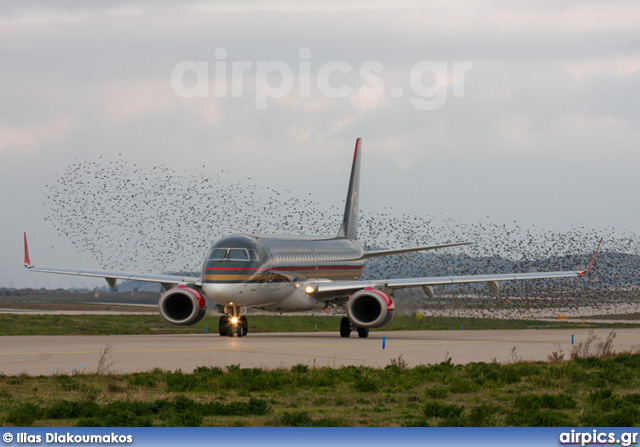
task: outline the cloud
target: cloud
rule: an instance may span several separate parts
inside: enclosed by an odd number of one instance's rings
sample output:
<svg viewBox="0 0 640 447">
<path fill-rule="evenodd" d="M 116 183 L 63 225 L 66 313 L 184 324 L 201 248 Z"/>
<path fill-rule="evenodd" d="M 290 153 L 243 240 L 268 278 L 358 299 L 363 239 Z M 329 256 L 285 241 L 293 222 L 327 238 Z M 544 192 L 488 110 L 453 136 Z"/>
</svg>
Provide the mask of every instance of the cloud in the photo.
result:
<svg viewBox="0 0 640 447">
<path fill-rule="evenodd" d="M 55 143 L 63 140 L 71 129 L 75 120 L 74 115 L 56 117 L 44 123 L 33 124 L 26 126 L 12 126 L 8 124 L 0 125 L 0 153 L 6 151 L 22 151 L 31 152 L 45 148 Z"/>
</svg>

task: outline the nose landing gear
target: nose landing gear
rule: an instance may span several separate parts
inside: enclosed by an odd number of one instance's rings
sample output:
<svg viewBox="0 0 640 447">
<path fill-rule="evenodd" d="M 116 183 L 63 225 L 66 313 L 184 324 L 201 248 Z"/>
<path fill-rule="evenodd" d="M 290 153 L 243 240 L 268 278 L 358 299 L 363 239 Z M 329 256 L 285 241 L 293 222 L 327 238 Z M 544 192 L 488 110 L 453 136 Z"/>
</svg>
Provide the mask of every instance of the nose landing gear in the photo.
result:
<svg viewBox="0 0 640 447">
<path fill-rule="evenodd" d="M 227 315 L 221 316 L 219 322 L 219 335 L 232 337 L 236 335 L 240 337 L 246 336 L 248 332 L 248 324 L 246 316 L 238 315 L 243 311 L 242 306 L 237 306 L 229 305 L 224 307 L 224 311 Z"/>
</svg>

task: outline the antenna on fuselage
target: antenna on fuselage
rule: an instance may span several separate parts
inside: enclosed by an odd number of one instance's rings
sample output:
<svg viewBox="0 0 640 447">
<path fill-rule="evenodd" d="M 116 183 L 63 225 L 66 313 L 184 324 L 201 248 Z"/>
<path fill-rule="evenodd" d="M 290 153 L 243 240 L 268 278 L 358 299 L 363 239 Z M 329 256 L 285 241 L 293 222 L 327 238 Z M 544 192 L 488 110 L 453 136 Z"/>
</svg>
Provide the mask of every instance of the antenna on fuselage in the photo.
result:
<svg viewBox="0 0 640 447">
<path fill-rule="evenodd" d="M 337 235 L 340 238 L 347 238 L 353 240 L 357 239 L 357 219 L 358 215 L 359 189 L 360 166 L 361 150 L 361 138 L 357 138 L 355 148 L 350 180 L 346 199 L 344 215 L 342 225 Z"/>
</svg>

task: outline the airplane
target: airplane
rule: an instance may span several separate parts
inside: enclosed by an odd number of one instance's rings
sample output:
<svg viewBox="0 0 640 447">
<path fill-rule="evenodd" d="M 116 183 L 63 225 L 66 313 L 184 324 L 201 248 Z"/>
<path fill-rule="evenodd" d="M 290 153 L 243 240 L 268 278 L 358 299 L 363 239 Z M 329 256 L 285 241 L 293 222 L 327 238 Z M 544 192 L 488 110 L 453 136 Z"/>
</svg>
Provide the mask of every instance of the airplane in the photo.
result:
<svg viewBox="0 0 640 447">
<path fill-rule="evenodd" d="M 349 337 L 354 330 L 362 338 L 367 338 L 370 329 L 383 327 L 391 321 L 395 313 L 394 292 L 399 289 L 421 287 L 428 298 L 434 299 L 433 286 L 485 282 L 494 294 L 499 295 L 498 282 L 505 281 L 582 277 L 592 269 L 600 244 L 587 271 L 569 271 L 497 274 L 393 279 L 361 280 L 365 261 L 369 258 L 467 245 L 473 242 L 466 242 L 385 250 L 365 251 L 361 242 L 357 240 L 357 223 L 359 204 L 360 163 L 362 154 L 362 141 L 359 137 L 356 141 L 342 224 L 336 236 L 299 236 L 238 234 L 222 238 L 212 245 L 205 258 L 200 277 L 145 274 L 36 266 L 30 262 L 26 232 L 24 236 L 25 266 L 29 271 L 105 278 L 110 288 L 115 288 L 117 280 L 145 281 L 162 284 L 164 291 L 158 302 L 158 310 L 164 320 L 173 325 L 194 325 L 205 316 L 207 302 L 213 302 L 222 315 L 219 320 L 218 331 L 221 336 L 247 336 L 249 323 L 243 312 L 246 307 L 279 313 L 322 310 L 330 306 L 342 308 L 347 314 L 340 321 L 340 337 Z"/>
</svg>

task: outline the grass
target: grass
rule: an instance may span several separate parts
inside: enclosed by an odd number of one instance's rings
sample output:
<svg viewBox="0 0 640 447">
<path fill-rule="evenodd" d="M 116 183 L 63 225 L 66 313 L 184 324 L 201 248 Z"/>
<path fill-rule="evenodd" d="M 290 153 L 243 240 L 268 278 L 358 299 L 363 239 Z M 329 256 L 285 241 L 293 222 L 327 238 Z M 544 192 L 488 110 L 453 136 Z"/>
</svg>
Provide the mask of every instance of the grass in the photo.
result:
<svg viewBox="0 0 640 447">
<path fill-rule="evenodd" d="M 123 335 L 204 333 L 206 327 L 209 332 L 217 332 L 219 316 L 214 314 L 208 315 L 197 325 L 186 327 L 168 325 L 157 313 L 147 315 L 28 315 L 0 314 L 0 335 Z M 467 330 L 490 329 L 521 329 L 550 328 L 601 328 L 601 323 L 572 323 L 564 321 L 509 320 L 501 319 L 438 317 L 417 318 L 406 316 L 396 316 L 389 325 L 379 330 L 455 330 L 463 328 Z M 306 315 L 302 316 L 258 315 L 249 315 L 250 333 L 278 332 L 338 331 L 341 316 L 322 316 Z M 607 324 L 608 328 L 640 327 L 638 323 Z"/>
<path fill-rule="evenodd" d="M 50 300 L 48 301 L 31 302 L 27 301 L 23 302 L 15 301 L 0 301 L 0 308 L 5 309 L 51 311 L 87 311 L 91 312 L 98 311 L 121 312 L 137 312 L 150 313 L 157 312 L 155 306 L 147 306 L 123 304 L 114 303 L 110 304 L 107 303 L 103 304 L 66 301 L 54 301 Z"/>
<path fill-rule="evenodd" d="M 637 426 L 640 422 L 640 374 L 640 354 L 604 352 L 591 343 L 589 350 L 582 352 L 590 356 L 554 362 L 476 363 L 456 365 L 449 360 L 436 364 L 407 368 L 401 359 L 396 359 L 384 368 L 355 367 L 319 368 L 297 365 L 289 369 L 242 368 L 236 365 L 225 368 L 201 367 L 192 373 L 157 370 L 136 374 L 62 375 L 52 377 L 0 376 L 0 424 L 20 426 L 375 426 Z M 606 354 L 606 359 L 591 355 Z"/>
</svg>

